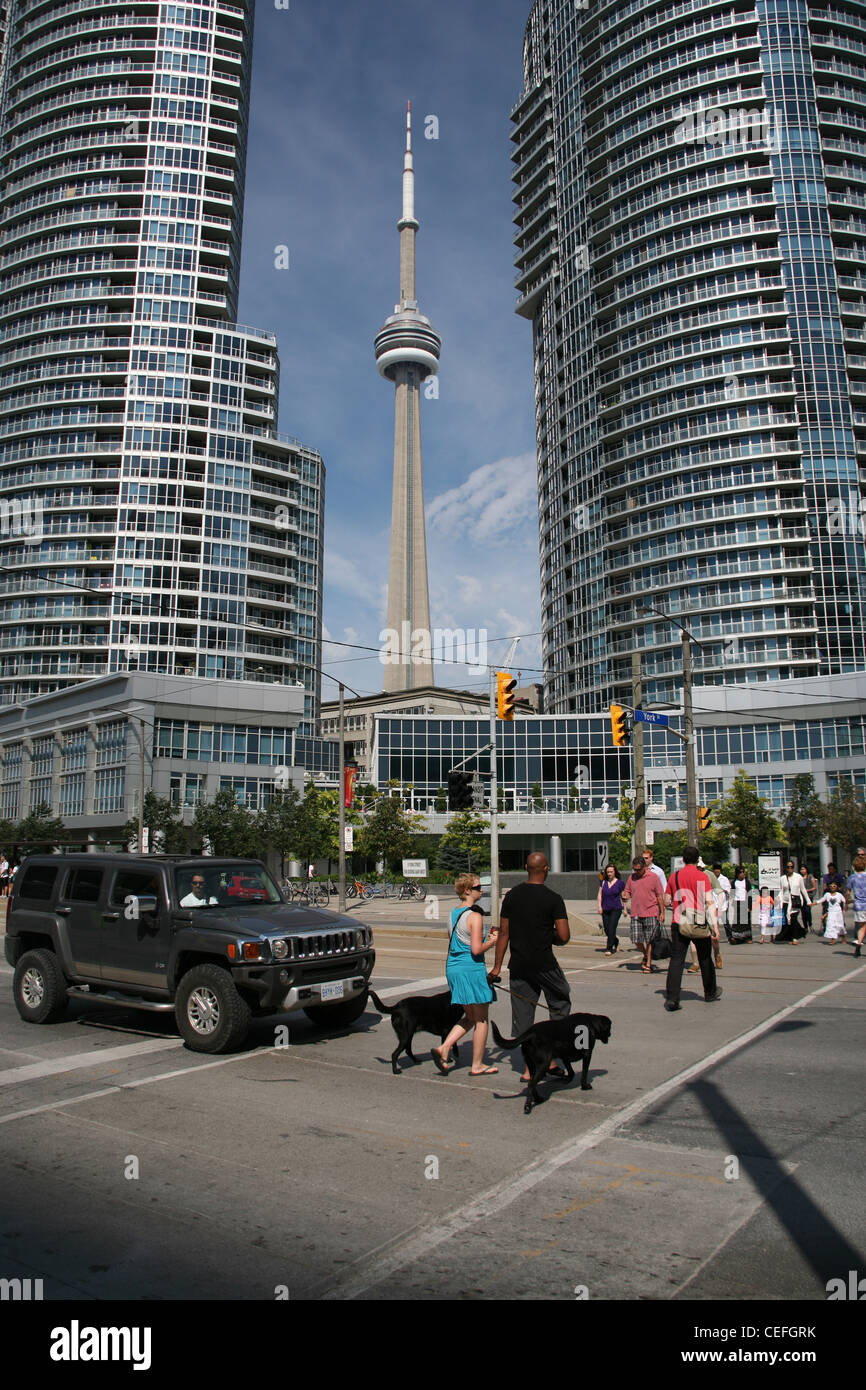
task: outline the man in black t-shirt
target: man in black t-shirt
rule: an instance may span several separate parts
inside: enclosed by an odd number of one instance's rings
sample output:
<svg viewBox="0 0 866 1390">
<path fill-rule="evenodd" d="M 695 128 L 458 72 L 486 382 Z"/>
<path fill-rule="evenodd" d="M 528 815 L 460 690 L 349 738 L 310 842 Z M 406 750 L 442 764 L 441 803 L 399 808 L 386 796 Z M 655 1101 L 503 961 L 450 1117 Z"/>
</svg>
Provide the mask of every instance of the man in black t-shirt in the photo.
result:
<svg viewBox="0 0 866 1390">
<path fill-rule="evenodd" d="M 570 990 L 564 975 L 553 954 L 553 944 L 569 942 L 570 934 L 567 914 L 563 898 L 544 884 L 550 868 L 543 853 L 530 854 L 526 864 L 528 881 L 508 891 L 503 900 L 500 917 L 500 931 L 492 974 L 499 975 L 506 949 L 510 945 L 509 973 L 512 1004 L 512 1034 L 516 1037 L 533 1025 L 539 994 L 543 992 L 552 1018 L 567 1017 L 570 1012 Z"/>
</svg>

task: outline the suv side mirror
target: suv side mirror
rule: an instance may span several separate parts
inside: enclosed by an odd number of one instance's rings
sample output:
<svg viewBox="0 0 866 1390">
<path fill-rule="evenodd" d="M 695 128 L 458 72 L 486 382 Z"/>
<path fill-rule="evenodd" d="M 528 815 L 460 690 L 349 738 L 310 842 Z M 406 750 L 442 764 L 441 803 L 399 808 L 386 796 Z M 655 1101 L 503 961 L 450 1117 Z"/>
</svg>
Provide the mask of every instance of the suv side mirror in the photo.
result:
<svg viewBox="0 0 866 1390">
<path fill-rule="evenodd" d="M 157 896 L 153 894 L 142 894 L 137 896 L 137 900 L 138 912 L 140 916 L 152 916 L 157 914 L 159 905 Z"/>
</svg>

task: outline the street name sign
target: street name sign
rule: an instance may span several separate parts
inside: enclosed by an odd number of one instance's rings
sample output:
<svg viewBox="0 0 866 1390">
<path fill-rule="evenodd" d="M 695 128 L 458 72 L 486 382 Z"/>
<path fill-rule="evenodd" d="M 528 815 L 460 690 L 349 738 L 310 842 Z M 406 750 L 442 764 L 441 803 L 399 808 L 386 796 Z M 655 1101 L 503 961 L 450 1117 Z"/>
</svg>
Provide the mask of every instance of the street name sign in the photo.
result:
<svg viewBox="0 0 866 1390">
<path fill-rule="evenodd" d="M 669 715 L 636 709 L 634 711 L 634 720 L 637 722 L 644 722 L 664 726 L 669 726 Z"/>
</svg>

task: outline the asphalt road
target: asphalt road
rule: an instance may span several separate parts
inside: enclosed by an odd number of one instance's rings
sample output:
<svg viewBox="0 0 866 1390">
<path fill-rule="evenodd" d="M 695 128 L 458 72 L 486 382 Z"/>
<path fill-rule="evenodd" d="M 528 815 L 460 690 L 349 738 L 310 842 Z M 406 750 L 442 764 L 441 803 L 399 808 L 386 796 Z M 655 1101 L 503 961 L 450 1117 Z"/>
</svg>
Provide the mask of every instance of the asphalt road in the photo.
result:
<svg viewBox="0 0 866 1390">
<path fill-rule="evenodd" d="M 549 1102 L 524 1116 L 520 1056 L 491 1050 L 499 1075 L 471 1078 L 467 1042 L 457 1071 L 443 1079 L 428 1059 L 433 1037 L 418 1035 L 420 1064 L 391 1075 L 392 1028 L 372 1007 L 352 1029 L 330 1036 L 298 1015 L 256 1022 L 245 1052 L 220 1059 L 191 1054 L 180 1042 L 170 1020 L 73 1001 L 67 1021 L 41 1029 L 20 1021 L 12 1003 L 8 967 L 0 973 L 0 1212 L 0 1277 L 43 1278 L 45 1300 L 572 1300 L 826 1301 L 828 1280 L 866 1269 L 861 1171 L 864 1135 L 861 1065 L 866 967 L 847 948 L 810 938 L 801 946 L 727 948 L 721 1002 L 707 1006 L 687 975 L 680 1014 L 662 1011 L 663 974 L 643 976 L 634 953 L 608 961 L 601 938 L 588 934 L 560 952 L 576 1009 L 606 1014 L 614 1021 L 610 1045 L 595 1048 L 591 1093 L 552 1082 Z M 441 987 L 445 936 L 411 904 L 411 921 L 378 922 L 376 989 L 391 996 Z M 493 1017 L 510 1033 L 510 1006 L 501 993 Z M 288 1025 L 289 1045 L 274 1046 L 278 1026 Z"/>
</svg>

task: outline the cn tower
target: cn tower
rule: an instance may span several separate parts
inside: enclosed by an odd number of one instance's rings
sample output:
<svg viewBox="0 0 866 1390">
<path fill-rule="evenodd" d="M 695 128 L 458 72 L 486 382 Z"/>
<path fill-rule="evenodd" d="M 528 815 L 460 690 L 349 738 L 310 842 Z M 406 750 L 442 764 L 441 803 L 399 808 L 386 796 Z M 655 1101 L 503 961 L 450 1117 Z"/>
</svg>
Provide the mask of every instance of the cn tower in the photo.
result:
<svg viewBox="0 0 866 1390">
<path fill-rule="evenodd" d="M 415 240 L 419 225 L 414 212 L 414 172 L 411 145 L 411 103 L 406 117 L 406 145 L 403 167 L 403 207 L 398 227 L 400 235 L 400 301 L 375 337 L 375 352 L 379 374 L 395 383 L 395 421 L 392 513 L 387 625 L 390 641 L 386 643 L 385 692 L 396 692 L 433 684 L 422 468 L 420 393 L 422 383 L 437 372 L 442 341 L 427 318 L 419 313 L 416 297 Z"/>
</svg>

